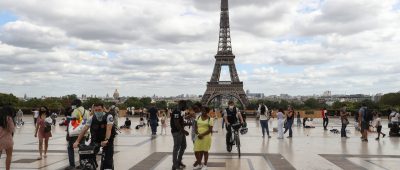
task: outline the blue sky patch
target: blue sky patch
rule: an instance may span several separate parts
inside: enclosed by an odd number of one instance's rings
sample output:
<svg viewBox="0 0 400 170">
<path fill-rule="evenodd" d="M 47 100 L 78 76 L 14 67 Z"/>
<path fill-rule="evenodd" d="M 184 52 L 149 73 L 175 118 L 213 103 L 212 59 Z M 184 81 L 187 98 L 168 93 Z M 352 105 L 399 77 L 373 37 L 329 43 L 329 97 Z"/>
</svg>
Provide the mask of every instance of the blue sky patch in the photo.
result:
<svg viewBox="0 0 400 170">
<path fill-rule="evenodd" d="M 12 12 L 6 11 L 0 11 L 0 25 L 3 25 L 9 22 L 16 21 L 18 19 L 16 15 L 15 16 Z"/>
</svg>

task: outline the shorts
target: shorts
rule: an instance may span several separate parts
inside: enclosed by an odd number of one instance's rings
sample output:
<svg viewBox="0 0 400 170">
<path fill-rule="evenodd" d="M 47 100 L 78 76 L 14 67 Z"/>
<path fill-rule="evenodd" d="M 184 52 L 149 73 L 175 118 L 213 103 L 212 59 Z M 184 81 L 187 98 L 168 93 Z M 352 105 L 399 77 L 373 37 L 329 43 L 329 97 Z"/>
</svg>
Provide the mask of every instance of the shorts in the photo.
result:
<svg viewBox="0 0 400 170">
<path fill-rule="evenodd" d="M 369 125 L 368 122 L 361 122 L 361 130 L 363 131 L 364 130 L 368 130 L 369 129 Z"/>
</svg>

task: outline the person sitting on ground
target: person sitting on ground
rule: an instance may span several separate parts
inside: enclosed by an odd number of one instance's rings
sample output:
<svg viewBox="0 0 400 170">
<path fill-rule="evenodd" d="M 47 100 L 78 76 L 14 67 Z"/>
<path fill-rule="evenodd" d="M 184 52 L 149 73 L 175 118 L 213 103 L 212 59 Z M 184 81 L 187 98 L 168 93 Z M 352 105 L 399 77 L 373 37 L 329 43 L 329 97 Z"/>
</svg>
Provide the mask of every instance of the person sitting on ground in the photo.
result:
<svg viewBox="0 0 400 170">
<path fill-rule="evenodd" d="M 303 120 L 303 128 L 305 128 L 307 119 L 308 119 L 308 117 L 304 117 Z"/>
<path fill-rule="evenodd" d="M 308 118 L 305 123 L 305 128 L 315 128 L 314 124 L 313 126 L 313 121 L 309 118 Z"/>
<path fill-rule="evenodd" d="M 124 125 L 120 127 L 120 129 L 127 128 L 125 129 L 130 129 L 131 125 L 131 121 L 127 116 L 124 124 Z"/>
<path fill-rule="evenodd" d="M 135 129 L 138 129 L 144 126 L 145 126 L 144 118 L 142 116 L 140 119 L 139 125 L 136 126 Z"/>
</svg>

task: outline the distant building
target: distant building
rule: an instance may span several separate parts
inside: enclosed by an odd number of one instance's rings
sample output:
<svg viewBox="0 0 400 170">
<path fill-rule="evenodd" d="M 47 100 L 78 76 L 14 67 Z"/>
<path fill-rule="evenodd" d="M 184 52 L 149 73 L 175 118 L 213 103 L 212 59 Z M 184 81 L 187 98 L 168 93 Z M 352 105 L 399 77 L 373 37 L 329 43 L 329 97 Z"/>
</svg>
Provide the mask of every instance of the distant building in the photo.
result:
<svg viewBox="0 0 400 170">
<path fill-rule="evenodd" d="M 261 99 L 265 98 L 265 97 L 264 93 L 250 93 L 250 90 L 246 90 L 246 94 L 249 99 Z"/>
<path fill-rule="evenodd" d="M 120 96 L 120 95 L 117 89 L 116 89 L 113 95 L 114 100 L 118 100 Z"/>
<path fill-rule="evenodd" d="M 324 97 L 330 97 L 332 95 L 331 91 L 325 91 L 323 94 Z"/>
</svg>

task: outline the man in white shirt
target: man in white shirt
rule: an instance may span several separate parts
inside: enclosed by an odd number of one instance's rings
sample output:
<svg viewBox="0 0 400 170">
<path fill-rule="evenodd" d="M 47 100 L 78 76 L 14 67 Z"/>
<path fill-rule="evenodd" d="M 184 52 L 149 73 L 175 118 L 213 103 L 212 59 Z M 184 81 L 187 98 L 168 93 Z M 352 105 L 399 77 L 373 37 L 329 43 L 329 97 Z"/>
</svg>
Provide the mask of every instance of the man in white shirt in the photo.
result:
<svg viewBox="0 0 400 170">
<path fill-rule="evenodd" d="M 34 122 L 34 126 L 36 126 L 37 120 L 39 116 L 39 111 L 36 109 L 32 111 L 33 113 Z"/>
</svg>

